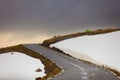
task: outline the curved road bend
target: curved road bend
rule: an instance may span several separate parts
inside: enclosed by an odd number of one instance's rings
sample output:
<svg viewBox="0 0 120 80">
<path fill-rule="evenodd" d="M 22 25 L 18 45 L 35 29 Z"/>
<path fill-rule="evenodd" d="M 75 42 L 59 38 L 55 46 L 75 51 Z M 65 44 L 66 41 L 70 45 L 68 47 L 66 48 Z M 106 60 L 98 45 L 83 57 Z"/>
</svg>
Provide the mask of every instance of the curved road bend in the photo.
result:
<svg viewBox="0 0 120 80">
<path fill-rule="evenodd" d="M 120 80 L 119 78 L 118 78 L 108 71 L 105 70 L 101 68 L 99 68 L 93 65 L 88 64 L 83 62 L 64 55 L 54 51 L 46 48 L 37 44 L 25 44 L 24 47 L 25 47 L 41 54 L 50 59 L 54 61 L 61 66 L 62 66 L 62 67 L 64 70 L 64 72 L 60 75 L 53 78 L 51 79 L 54 80 Z"/>
</svg>

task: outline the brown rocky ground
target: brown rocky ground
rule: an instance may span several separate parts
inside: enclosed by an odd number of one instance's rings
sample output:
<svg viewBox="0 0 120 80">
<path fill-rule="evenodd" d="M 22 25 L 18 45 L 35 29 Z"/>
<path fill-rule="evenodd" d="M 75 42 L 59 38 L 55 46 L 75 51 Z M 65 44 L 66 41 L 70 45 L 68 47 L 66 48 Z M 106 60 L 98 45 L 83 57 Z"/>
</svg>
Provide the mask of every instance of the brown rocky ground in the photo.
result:
<svg viewBox="0 0 120 80">
<path fill-rule="evenodd" d="M 116 29 L 112 28 L 109 28 L 105 29 L 99 29 L 94 31 L 88 30 L 87 30 L 84 32 L 79 32 L 66 35 L 60 36 L 55 36 L 49 39 L 43 41 L 42 45 L 46 46 L 50 46 L 49 45 L 57 42 L 60 41 L 67 39 L 76 37 L 80 36 L 91 35 L 103 34 L 112 32 L 120 30 L 120 28 Z"/>
</svg>

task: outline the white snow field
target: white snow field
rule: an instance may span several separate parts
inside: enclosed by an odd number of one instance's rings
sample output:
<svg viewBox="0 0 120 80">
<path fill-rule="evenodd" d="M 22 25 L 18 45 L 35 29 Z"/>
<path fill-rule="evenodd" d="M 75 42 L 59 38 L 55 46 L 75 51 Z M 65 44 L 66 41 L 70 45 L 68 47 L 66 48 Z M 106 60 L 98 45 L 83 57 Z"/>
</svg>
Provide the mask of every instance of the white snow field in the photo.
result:
<svg viewBox="0 0 120 80">
<path fill-rule="evenodd" d="M 44 67 L 44 66 L 39 59 L 36 59 L 31 57 L 19 52 L 7 52 L 9 53 L 0 54 L 0 80 L 35 80 L 35 78 L 40 77 L 42 77 L 46 75 L 44 72 L 45 72 Z M 41 69 L 42 71 L 40 72 L 36 72 L 37 69 Z"/>
<path fill-rule="evenodd" d="M 73 56 L 80 59 L 89 61 L 98 65 L 103 65 L 107 67 L 109 67 L 116 70 L 120 71 L 120 31 L 115 31 L 117 32 L 114 32 L 103 34 L 87 36 L 81 36 L 74 38 L 64 40 L 50 45 L 50 47 L 55 47 L 59 49 L 64 51 L 64 52 Z"/>
</svg>

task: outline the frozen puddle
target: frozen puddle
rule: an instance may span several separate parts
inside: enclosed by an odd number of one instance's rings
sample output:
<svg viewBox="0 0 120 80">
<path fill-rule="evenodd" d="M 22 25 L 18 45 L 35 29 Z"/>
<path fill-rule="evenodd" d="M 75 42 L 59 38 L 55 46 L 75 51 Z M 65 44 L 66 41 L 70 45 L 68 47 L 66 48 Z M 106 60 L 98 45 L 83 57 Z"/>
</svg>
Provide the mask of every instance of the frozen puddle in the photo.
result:
<svg viewBox="0 0 120 80">
<path fill-rule="evenodd" d="M 104 65 L 106 66 L 117 70 L 120 71 L 120 62 L 119 64 L 120 58 L 120 31 L 116 31 L 116 32 L 109 33 L 96 35 L 86 36 L 82 36 L 74 38 L 64 40 L 51 45 L 49 46 L 54 47 L 55 47 L 59 49 L 64 51 L 64 52 L 69 54 L 77 58 L 89 61 L 100 65 Z"/>
<path fill-rule="evenodd" d="M 44 67 L 44 66 L 39 59 L 36 59 L 31 57 L 19 52 L 10 52 L 8 53 L 0 54 L 0 80 L 35 80 L 35 78 L 40 77 L 42 77 L 46 75 L 44 72 L 45 72 Z M 41 69 L 43 71 L 40 71 L 36 72 L 37 69 Z"/>
</svg>

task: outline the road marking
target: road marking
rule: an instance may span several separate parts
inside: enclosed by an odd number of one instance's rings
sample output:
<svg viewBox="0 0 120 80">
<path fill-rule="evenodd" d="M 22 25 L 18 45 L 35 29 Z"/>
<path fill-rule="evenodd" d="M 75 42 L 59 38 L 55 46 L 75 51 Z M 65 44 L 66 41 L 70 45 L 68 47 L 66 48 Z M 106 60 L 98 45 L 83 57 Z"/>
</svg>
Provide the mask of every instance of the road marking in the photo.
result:
<svg viewBox="0 0 120 80">
<path fill-rule="evenodd" d="M 96 74 L 91 73 L 93 74 L 88 74 L 88 70 L 99 70 L 96 68 L 89 68 L 85 69 L 82 67 L 73 63 L 66 60 L 66 62 L 80 69 L 82 71 L 81 75 L 82 73 L 82 79 L 86 80 L 90 80 L 87 78 L 95 76 Z"/>
</svg>

